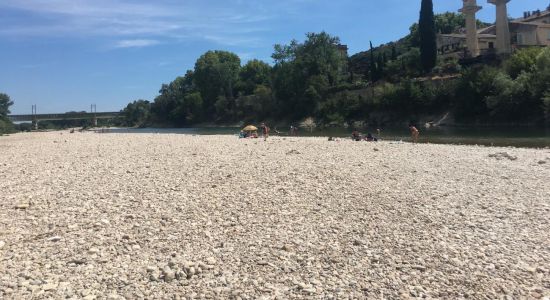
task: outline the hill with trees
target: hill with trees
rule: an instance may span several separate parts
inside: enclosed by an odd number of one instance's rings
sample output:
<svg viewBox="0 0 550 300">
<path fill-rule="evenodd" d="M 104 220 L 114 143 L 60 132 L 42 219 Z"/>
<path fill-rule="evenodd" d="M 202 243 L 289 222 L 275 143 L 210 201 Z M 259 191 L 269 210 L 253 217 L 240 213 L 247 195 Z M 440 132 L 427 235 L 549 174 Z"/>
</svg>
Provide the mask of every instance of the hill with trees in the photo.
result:
<svg viewBox="0 0 550 300">
<path fill-rule="evenodd" d="M 459 32 L 466 24 L 463 15 L 451 13 L 430 16 L 428 4 L 424 37 L 421 24 L 412 24 L 409 35 L 396 42 L 369 49 L 349 58 L 342 54 L 339 38 L 324 32 L 307 34 L 303 42 L 293 40 L 285 45 L 275 45 L 271 64 L 253 59 L 243 65 L 236 54 L 225 51 L 209 51 L 198 58 L 193 69 L 168 84 L 162 85 L 154 101 L 138 100 L 129 104 L 123 111 L 125 126 L 195 126 L 199 124 L 235 124 L 245 122 L 271 121 L 276 123 L 295 122 L 312 117 L 319 125 L 342 126 L 361 123 L 374 125 L 399 124 L 410 122 L 425 122 L 450 114 L 455 123 L 482 124 L 550 124 L 550 48 L 529 48 L 518 51 L 502 63 L 484 64 L 463 67 L 454 59 L 433 59 L 434 32 L 447 33 Z M 432 52 L 422 60 L 425 49 Z M 479 22 L 480 27 L 489 25 Z M 423 39 L 428 46 L 422 47 Z"/>
</svg>

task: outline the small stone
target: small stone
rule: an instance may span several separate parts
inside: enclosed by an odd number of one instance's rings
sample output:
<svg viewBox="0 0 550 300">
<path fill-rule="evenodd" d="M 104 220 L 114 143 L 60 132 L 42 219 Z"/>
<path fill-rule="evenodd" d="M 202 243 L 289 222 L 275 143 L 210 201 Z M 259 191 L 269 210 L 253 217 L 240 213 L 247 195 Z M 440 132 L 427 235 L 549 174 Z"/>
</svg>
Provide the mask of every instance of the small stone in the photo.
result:
<svg viewBox="0 0 550 300">
<path fill-rule="evenodd" d="M 137 244 L 136 244 L 132 246 L 132 249 L 135 250 L 139 250 L 142 248 Z"/>
<path fill-rule="evenodd" d="M 426 267 L 424 266 L 418 265 L 414 265 L 416 266 L 413 266 L 410 268 L 421 271 L 422 272 L 426 270 Z"/>
<path fill-rule="evenodd" d="M 155 282 L 159 281 L 160 277 L 160 273 L 157 269 L 157 271 L 154 271 L 150 273 L 149 278 L 150 281 Z"/>
<path fill-rule="evenodd" d="M 163 271 L 164 281 L 168 283 L 172 282 L 176 277 L 176 275 L 174 271 L 173 271 L 168 267 L 166 267 Z"/>
<path fill-rule="evenodd" d="M 155 272 L 153 271 L 157 270 L 157 267 L 155 266 L 147 266 L 146 269 L 148 273 Z"/>
<path fill-rule="evenodd" d="M 53 236 L 55 237 L 48 238 L 48 240 L 46 241 L 53 242 L 59 242 L 62 238 L 59 236 Z"/>
<path fill-rule="evenodd" d="M 210 257 L 206 259 L 206 263 L 209 265 L 215 265 L 217 261 L 216 260 L 214 257 Z"/>
<path fill-rule="evenodd" d="M 6 244 L 4 241 L 0 241 L 0 249 L 2 249 Z"/>
<path fill-rule="evenodd" d="M 92 255 L 95 254 L 99 253 L 99 249 L 96 248 L 92 248 L 88 250 L 88 253 Z"/>
<path fill-rule="evenodd" d="M 54 283 L 50 283 L 45 285 L 41 288 L 45 291 L 49 291 L 56 290 L 58 285 Z"/>
<path fill-rule="evenodd" d="M 28 203 L 20 203 L 16 205 L 15 208 L 16 209 L 24 210 L 29 208 L 30 206 L 30 204 Z"/>
</svg>

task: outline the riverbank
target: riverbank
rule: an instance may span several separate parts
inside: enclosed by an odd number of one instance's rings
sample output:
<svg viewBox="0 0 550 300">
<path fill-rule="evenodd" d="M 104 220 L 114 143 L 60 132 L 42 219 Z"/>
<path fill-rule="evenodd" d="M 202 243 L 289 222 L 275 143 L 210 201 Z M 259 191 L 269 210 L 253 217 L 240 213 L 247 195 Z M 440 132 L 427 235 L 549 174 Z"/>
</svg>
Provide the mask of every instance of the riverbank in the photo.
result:
<svg viewBox="0 0 550 300">
<path fill-rule="evenodd" d="M 396 143 L 355 143 L 351 141 L 329 142 L 324 138 L 274 138 L 267 140 L 240 140 L 232 136 L 200 136 L 165 134 L 108 134 L 51 132 L 17 134 L 0 138 L 0 299 L 54 298 L 119 299 L 183 297 L 292 299 L 297 298 L 339 299 L 428 297 L 452 299 L 539 298 L 550 295 L 550 202 L 550 150 Z"/>
</svg>

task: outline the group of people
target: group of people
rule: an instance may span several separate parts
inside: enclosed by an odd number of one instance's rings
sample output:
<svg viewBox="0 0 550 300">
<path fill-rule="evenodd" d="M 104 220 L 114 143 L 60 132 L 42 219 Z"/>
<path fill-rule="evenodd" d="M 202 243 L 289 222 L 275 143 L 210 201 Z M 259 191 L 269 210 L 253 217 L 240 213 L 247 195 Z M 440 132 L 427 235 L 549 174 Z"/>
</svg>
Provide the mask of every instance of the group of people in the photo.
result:
<svg viewBox="0 0 550 300">
<path fill-rule="evenodd" d="M 352 140 L 357 141 L 361 141 L 376 142 L 380 139 L 381 133 L 381 129 L 376 129 L 377 135 L 378 136 L 375 136 L 371 133 L 370 132 L 363 136 L 356 130 L 355 129 L 352 133 Z"/>
<path fill-rule="evenodd" d="M 357 141 L 363 141 L 376 142 L 380 139 L 381 131 L 380 129 L 377 129 L 377 136 L 373 136 L 370 132 L 366 135 L 364 136 L 356 130 L 353 131 L 351 135 L 352 140 Z M 420 131 L 412 124 L 410 124 L 409 127 L 410 132 L 412 141 L 413 143 L 417 143 L 419 139 Z"/>
<path fill-rule="evenodd" d="M 357 141 L 361 141 L 376 142 L 380 139 L 381 131 L 380 129 L 377 129 L 377 136 L 375 136 L 370 132 L 363 136 L 359 131 L 355 129 L 351 135 L 352 140 Z M 412 140 L 413 143 L 417 143 L 419 138 L 420 133 L 418 129 L 413 124 L 409 124 L 409 128 Z M 241 130 L 239 137 L 242 138 L 259 138 L 258 134 L 256 130 L 251 131 Z M 270 129 L 265 123 L 261 123 L 260 129 L 265 142 L 269 138 Z M 289 135 L 293 136 L 297 134 L 298 128 L 292 125 L 290 127 Z"/>
<path fill-rule="evenodd" d="M 370 132 L 363 136 L 363 135 L 356 130 L 354 130 L 351 136 L 353 141 L 360 141 L 377 142 L 379 138 L 374 136 Z M 380 129 L 377 129 L 378 135 L 380 135 Z"/>
<path fill-rule="evenodd" d="M 239 135 L 240 138 L 259 138 L 257 131 L 258 130 L 246 130 L 246 128 L 242 130 L 241 131 Z M 270 128 L 264 123 L 262 123 L 260 127 L 261 132 L 264 139 L 265 142 L 269 136 Z"/>
</svg>

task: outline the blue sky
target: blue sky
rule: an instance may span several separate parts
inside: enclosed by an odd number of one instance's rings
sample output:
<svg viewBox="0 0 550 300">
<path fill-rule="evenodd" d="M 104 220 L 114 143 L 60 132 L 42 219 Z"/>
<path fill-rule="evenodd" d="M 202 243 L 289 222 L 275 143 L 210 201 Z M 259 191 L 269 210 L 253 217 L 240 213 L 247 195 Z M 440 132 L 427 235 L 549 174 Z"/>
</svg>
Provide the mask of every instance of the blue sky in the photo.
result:
<svg viewBox="0 0 550 300">
<path fill-rule="evenodd" d="M 138 99 L 153 100 L 162 83 L 167 83 L 194 66 L 195 60 L 207 50 L 228 50 L 237 53 L 244 62 L 252 58 L 258 58 L 271 63 L 272 46 L 277 43 L 287 43 L 294 38 L 302 41 L 306 32 L 319 32 L 323 30 L 340 37 L 343 43 L 349 46 L 351 54 L 367 49 L 370 39 L 375 44 L 385 43 L 399 38 L 407 34 L 409 26 L 418 19 L 420 0 L 280 0 L 274 1 L 254 0 L 18 0 L 0 0 L 0 92 L 8 93 L 15 102 L 11 110 L 17 114 L 30 113 L 32 104 L 37 104 L 39 113 L 89 110 L 90 104 L 97 104 L 97 111 L 118 111 L 131 101 Z M 523 11 L 547 8 L 548 0 L 514 0 L 509 3 L 509 14 L 514 17 L 520 17 Z M 436 12 L 455 11 L 461 7 L 462 0 L 433 0 Z M 485 0 L 477 0 L 484 8 L 477 17 L 488 22 L 494 22 L 494 6 L 487 4 Z"/>
</svg>

